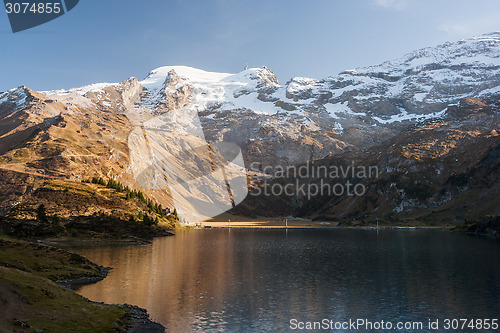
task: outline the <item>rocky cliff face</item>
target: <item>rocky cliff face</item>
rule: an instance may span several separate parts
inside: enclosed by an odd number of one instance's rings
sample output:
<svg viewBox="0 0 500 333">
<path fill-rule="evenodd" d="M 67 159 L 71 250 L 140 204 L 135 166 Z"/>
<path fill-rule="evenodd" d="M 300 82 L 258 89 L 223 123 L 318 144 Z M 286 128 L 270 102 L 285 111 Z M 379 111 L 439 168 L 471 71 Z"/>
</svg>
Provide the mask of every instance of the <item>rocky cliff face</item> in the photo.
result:
<svg viewBox="0 0 500 333">
<path fill-rule="evenodd" d="M 290 212 L 298 216 L 327 221 L 334 221 L 348 224 L 355 223 L 375 223 L 376 219 L 388 223 L 407 220 L 426 223 L 462 222 L 490 215 L 500 215 L 500 207 L 497 202 L 500 191 L 500 109 L 496 104 L 498 100 L 467 98 L 446 109 L 445 115 L 439 119 L 427 120 L 403 130 L 385 143 L 363 151 L 347 152 L 317 160 L 312 164 L 304 164 L 298 168 L 305 167 L 310 178 L 290 173 L 285 177 L 261 178 L 252 184 L 251 193 L 245 202 L 233 211 L 238 214 L 249 215 L 256 211 L 282 216 Z M 363 195 L 349 195 L 328 190 L 339 184 L 344 190 L 347 182 L 364 185 Z M 350 166 L 363 169 L 376 168 L 378 174 L 369 176 L 349 172 L 336 178 L 330 170 L 350 170 Z M 292 184 L 290 192 L 298 195 L 266 195 L 265 188 L 269 193 L 274 183 L 282 188 L 287 184 Z M 324 192 L 316 193 L 321 186 L 325 188 Z M 328 172 L 319 174 L 318 170 L 329 170 Z M 297 190 L 302 186 L 304 192 Z"/>
</svg>

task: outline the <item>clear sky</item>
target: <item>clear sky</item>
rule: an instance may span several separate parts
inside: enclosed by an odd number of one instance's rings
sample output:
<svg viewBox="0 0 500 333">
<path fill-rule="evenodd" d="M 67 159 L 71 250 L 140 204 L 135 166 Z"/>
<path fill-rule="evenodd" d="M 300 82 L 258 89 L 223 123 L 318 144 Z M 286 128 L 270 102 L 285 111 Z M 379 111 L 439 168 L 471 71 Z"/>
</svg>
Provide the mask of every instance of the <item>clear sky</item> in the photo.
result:
<svg viewBox="0 0 500 333">
<path fill-rule="evenodd" d="M 169 65 L 185 65 L 207 70 L 232 73 L 241 71 L 246 63 L 251 67 L 267 66 L 275 72 L 282 84 L 294 76 L 323 78 L 346 69 L 375 64 L 399 57 L 413 50 L 494 31 L 500 31 L 500 1 L 495 0 L 228 0 L 80 0 L 78 6 L 64 16 L 36 28 L 15 34 L 11 32 L 5 11 L 0 10 L 0 92 L 24 84 L 35 90 L 44 90 L 75 87 L 97 82 L 120 82 L 132 76 L 142 78 L 153 68 Z"/>
</svg>

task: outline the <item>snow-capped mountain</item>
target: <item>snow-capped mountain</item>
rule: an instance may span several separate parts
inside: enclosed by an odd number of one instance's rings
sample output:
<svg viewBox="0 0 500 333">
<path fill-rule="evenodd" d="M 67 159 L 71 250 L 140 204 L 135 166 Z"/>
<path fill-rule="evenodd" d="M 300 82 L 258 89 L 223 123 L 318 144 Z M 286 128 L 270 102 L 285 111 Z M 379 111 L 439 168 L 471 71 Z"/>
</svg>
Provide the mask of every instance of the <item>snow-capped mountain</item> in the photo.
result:
<svg viewBox="0 0 500 333">
<path fill-rule="evenodd" d="M 237 74 L 215 73 L 182 66 L 161 67 L 152 71 L 141 81 L 131 78 L 121 83 L 101 83 L 73 89 L 43 92 L 50 98 L 64 104 L 68 112 L 117 112 L 125 114 L 132 124 L 139 125 L 153 117 L 172 110 L 183 108 L 198 112 L 207 141 L 231 141 L 241 147 L 248 162 L 290 165 L 348 150 L 364 149 L 386 140 L 406 126 L 429 119 L 443 117 L 448 106 L 457 104 L 464 97 L 491 97 L 500 95 L 500 33 L 496 32 L 460 41 L 422 49 L 379 65 L 351 70 L 321 80 L 296 77 L 281 85 L 271 70 L 265 67 L 247 69 Z M 0 95 L 0 104 L 20 109 L 26 104 L 25 88 L 21 87 Z"/>
<path fill-rule="evenodd" d="M 456 133 L 449 127 L 464 120 L 462 101 L 470 97 L 482 99 L 489 109 L 487 117 L 478 116 L 468 122 L 467 137 L 474 137 L 496 131 L 499 123 L 496 109 L 500 95 L 500 33 L 497 32 L 413 52 L 399 59 L 372 66 L 347 71 L 324 79 L 294 78 L 281 85 L 271 70 L 265 67 L 247 69 L 237 74 L 215 73 L 182 66 L 161 67 L 152 71 L 141 81 L 134 77 L 119 83 L 100 83 L 72 89 L 38 92 L 22 86 L 0 94 L 0 167 L 16 168 L 76 179 L 98 175 L 122 179 L 125 183 L 133 185 L 134 173 L 132 160 L 148 163 L 147 142 L 130 145 L 130 133 L 148 133 L 148 127 L 165 129 L 165 118 L 175 131 L 196 134 L 196 140 L 190 142 L 231 142 L 241 147 L 246 166 L 258 167 L 299 164 L 311 160 L 344 153 L 365 152 L 385 144 L 397 145 L 402 133 L 444 121 L 452 137 L 445 145 L 453 148 Z M 170 200 L 166 194 L 151 194 L 166 207 Z M 472 129 L 476 120 L 481 123 L 477 130 Z M 423 131 L 418 137 L 424 141 L 427 132 Z M 181 162 L 176 170 L 186 168 Z M 175 132 L 169 136 L 175 142 Z"/>
<path fill-rule="evenodd" d="M 169 95 L 174 93 L 185 84 L 193 87 L 190 106 L 200 111 L 222 111 L 238 109 L 247 109 L 263 114 L 273 115 L 277 113 L 285 113 L 289 115 L 306 114 L 313 107 L 320 113 L 325 110 L 331 118 L 346 118 L 350 115 L 371 117 L 397 115 L 401 114 L 403 109 L 410 114 L 428 114 L 432 111 L 440 111 L 451 103 L 456 103 L 459 99 L 473 95 L 477 97 L 487 96 L 500 93 L 500 33 L 493 33 L 413 52 L 399 59 L 386 62 L 381 65 L 355 69 L 321 80 L 306 78 L 294 78 L 281 87 L 277 79 L 271 71 L 265 67 L 250 69 L 237 74 L 211 73 L 185 67 L 164 67 L 154 70 L 141 83 L 149 92 L 148 105 L 154 109 L 161 94 Z M 401 121 L 403 117 L 397 117 L 393 120 L 377 118 L 372 118 L 381 123 Z M 387 101 L 393 101 L 391 107 L 387 107 Z"/>
<path fill-rule="evenodd" d="M 182 66 L 161 67 L 150 72 L 142 82 L 132 78 L 122 83 L 109 84 L 103 83 L 75 89 L 44 92 L 57 100 L 82 105 L 94 105 L 99 109 L 112 109 L 124 112 L 137 122 L 173 109 L 187 108 L 198 112 L 208 141 L 230 141 L 240 145 L 249 160 L 275 164 L 292 164 L 346 150 L 364 149 L 387 139 L 401 128 L 413 123 L 444 116 L 447 107 L 466 97 L 492 97 L 500 94 L 500 32 L 485 35 L 412 52 L 399 59 L 368 67 L 354 69 L 321 80 L 295 77 L 281 86 L 271 70 L 265 67 L 248 69 L 237 74 L 215 73 Z"/>
</svg>

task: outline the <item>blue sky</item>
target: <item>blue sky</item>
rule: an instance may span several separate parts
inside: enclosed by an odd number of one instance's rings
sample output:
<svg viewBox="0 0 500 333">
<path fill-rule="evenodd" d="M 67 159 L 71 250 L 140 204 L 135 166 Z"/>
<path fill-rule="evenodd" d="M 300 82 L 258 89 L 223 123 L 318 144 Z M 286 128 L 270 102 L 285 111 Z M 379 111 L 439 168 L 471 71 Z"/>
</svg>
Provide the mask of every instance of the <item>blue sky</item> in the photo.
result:
<svg viewBox="0 0 500 333">
<path fill-rule="evenodd" d="M 500 0 L 461 1 L 457 0 L 308 0 L 192 0 L 80 0 L 79 5 L 62 17 L 36 28 L 15 34 L 11 32 L 6 13 L 0 10 L 0 92 L 24 84 L 35 90 L 43 90 L 75 87 L 97 82 L 120 82 L 131 76 L 142 78 L 152 69 L 166 65 L 186 65 L 211 71 L 239 72 L 247 62 L 250 67 L 266 65 L 275 72 L 282 84 L 294 76 L 321 78 L 336 74 L 345 69 L 375 64 L 401 56 L 415 49 L 500 30 Z"/>
</svg>

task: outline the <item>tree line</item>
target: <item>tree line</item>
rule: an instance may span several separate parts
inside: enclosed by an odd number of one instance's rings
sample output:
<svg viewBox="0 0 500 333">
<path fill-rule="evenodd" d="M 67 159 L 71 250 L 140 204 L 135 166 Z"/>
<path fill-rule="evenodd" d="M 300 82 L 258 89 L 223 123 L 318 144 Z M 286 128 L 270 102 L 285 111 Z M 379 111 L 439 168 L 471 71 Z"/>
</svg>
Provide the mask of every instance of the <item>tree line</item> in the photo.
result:
<svg viewBox="0 0 500 333">
<path fill-rule="evenodd" d="M 101 185 L 115 190 L 121 193 L 125 193 L 125 198 L 128 202 L 128 200 L 137 199 L 145 204 L 149 209 L 151 211 L 156 213 L 162 217 L 166 216 L 162 205 L 153 200 L 148 197 L 142 192 L 138 190 L 132 189 L 113 179 L 108 179 L 107 181 L 101 177 L 93 177 L 93 178 L 82 181 L 86 183 L 91 183 Z M 174 216 L 176 213 L 174 210 Z"/>
</svg>

